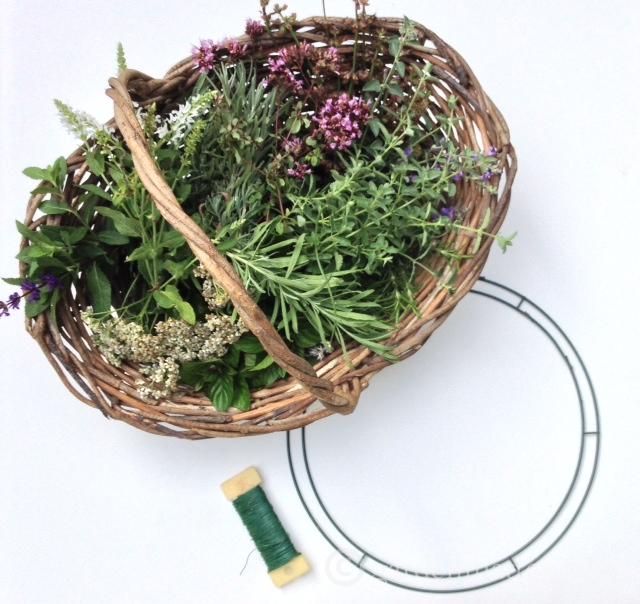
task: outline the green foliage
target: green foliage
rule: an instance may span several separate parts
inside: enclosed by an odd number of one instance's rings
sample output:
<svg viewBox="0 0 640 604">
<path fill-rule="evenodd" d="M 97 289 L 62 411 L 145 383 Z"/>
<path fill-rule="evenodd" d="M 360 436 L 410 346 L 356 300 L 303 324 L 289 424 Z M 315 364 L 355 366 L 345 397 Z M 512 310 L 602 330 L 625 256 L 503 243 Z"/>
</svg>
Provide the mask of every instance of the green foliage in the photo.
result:
<svg viewBox="0 0 640 604">
<path fill-rule="evenodd" d="M 127 64 L 124 50 L 123 46 L 120 41 L 117 46 L 117 65 L 119 73 L 127 69 Z"/>
<path fill-rule="evenodd" d="M 223 358 L 210 361 L 199 361 L 186 363 L 181 366 L 180 378 L 182 382 L 208 394 L 215 407 L 220 411 L 227 411 L 231 406 L 243 412 L 249 410 L 251 403 L 250 391 L 271 385 L 275 381 L 287 375 L 265 352 L 256 337 L 247 333 L 237 342 Z"/>
<path fill-rule="evenodd" d="M 361 138 L 345 151 L 329 150 L 315 130 L 314 112 L 327 98 L 298 98 L 275 86 L 264 86 L 251 64 L 223 65 L 201 77 L 190 94 L 157 116 L 155 106 L 136 109 L 151 152 L 185 212 L 201 227 L 232 265 L 255 300 L 296 353 L 309 355 L 312 348 L 332 350 L 355 341 L 388 358 L 393 358 L 385 342 L 402 316 L 415 310 L 415 274 L 425 270 L 441 280 L 442 287 L 454 287 L 456 282 L 443 280 L 465 259 L 448 246 L 454 231 L 474 236 L 475 253 L 486 237 L 492 216 L 488 212 L 481 227 L 472 230 L 446 210 L 454 204 L 459 176 L 495 195 L 491 174 L 499 169 L 496 158 L 456 146 L 455 135 L 457 99 L 452 95 L 442 115 L 424 117 L 433 104 L 427 84 L 432 78 L 430 65 L 420 68 L 403 61 L 404 45 L 415 43 L 416 27 L 406 18 L 398 36 L 381 38 L 376 52 L 391 55 L 388 65 L 374 63 L 358 93 L 369 101 L 371 116 Z M 84 143 L 89 176 L 79 183 L 68 182 L 66 162 L 62 157 L 46 168 L 26 168 L 25 175 L 42 182 L 34 191 L 45 196 L 40 208 L 44 214 L 59 217 L 59 224 L 30 229 L 18 222 L 18 230 L 29 243 L 17 257 L 28 265 L 28 277 L 52 271 L 66 285 L 85 288 L 97 320 L 115 316 L 143 327 L 147 334 L 170 316 L 195 327 L 212 313 L 236 317 L 235 308 L 224 298 L 216 307 L 205 294 L 210 282 L 193 270 L 199 267 L 183 237 L 162 218 L 135 171 L 129 151 L 119 137 L 98 124 L 95 119 L 56 100 L 62 122 Z M 224 357 L 180 363 L 180 381 L 206 394 L 219 411 L 250 409 L 251 391 L 269 386 L 286 375 L 255 337 L 247 333 L 229 347 Z M 30 317 L 55 307 L 59 292 L 44 292 L 40 301 L 26 307 Z M 117 51 L 118 70 L 127 69 L 121 44 Z M 302 161 L 309 169 L 299 179 L 292 168 Z M 514 238 L 497 236 L 497 244 L 505 251 Z M 318 76 L 304 73 L 304 66 L 296 76 L 313 83 Z M 299 151 L 287 150 L 294 140 Z M 354 55 L 353 74 L 359 68 Z"/>
</svg>

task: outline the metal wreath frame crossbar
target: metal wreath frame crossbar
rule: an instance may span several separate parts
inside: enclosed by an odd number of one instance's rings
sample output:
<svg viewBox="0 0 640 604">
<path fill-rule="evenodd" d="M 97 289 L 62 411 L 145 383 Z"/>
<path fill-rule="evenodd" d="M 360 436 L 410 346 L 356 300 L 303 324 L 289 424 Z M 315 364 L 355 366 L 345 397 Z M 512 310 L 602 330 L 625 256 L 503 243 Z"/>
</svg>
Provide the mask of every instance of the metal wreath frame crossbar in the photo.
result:
<svg viewBox="0 0 640 604">
<path fill-rule="evenodd" d="M 173 66 L 161 80 L 130 69 L 109 80 L 108 94 L 115 102 L 115 124 L 130 150 L 140 178 L 164 218 L 185 237 L 194 254 L 216 281 L 225 289 L 246 326 L 256 335 L 265 349 L 291 377 L 267 388 L 252 392 L 252 409 L 242 412 L 218 412 L 206 397 L 183 388 L 167 399 L 152 401 L 140 397 L 135 382 L 143 377 L 133 363 L 115 367 L 108 363 L 93 343 L 80 314 L 87 305 L 83 274 L 77 287 L 64 290 L 57 312 L 57 323 L 46 313 L 25 324 L 68 389 L 81 401 L 102 411 L 105 416 L 123 421 L 148 432 L 190 439 L 258 434 L 301 427 L 334 413 L 350 413 L 355 408 L 361 391 L 368 386 L 372 377 L 390 362 L 355 342 L 347 346 L 348 358 L 340 349 L 313 366 L 292 352 L 253 299 L 226 258 L 183 210 L 151 155 L 135 113 L 133 103 L 156 104 L 160 112 L 167 111 L 188 94 L 199 78 L 190 57 Z M 466 228 L 479 229 L 488 209 L 492 218 L 485 230 L 490 235 L 497 233 L 508 209 L 512 184 L 516 173 L 516 157 L 505 121 L 463 58 L 429 29 L 416 24 L 418 42 L 406 45 L 401 57 L 410 69 L 431 66 L 428 118 L 450 111 L 459 119 L 453 135 L 461 148 L 481 152 L 496 147 L 501 171 L 497 196 L 470 183 L 461 183 L 454 204 Z M 451 233 L 448 243 L 460 256 L 471 255 L 460 264 L 453 292 L 441 286 L 450 276 L 446 270 L 440 279 L 424 272 L 418 277 L 417 312 L 405 315 L 388 343 L 400 361 L 417 351 L 475 283 L 487 258 L 493 239 L 485 235 L 476 254 L 471 254 L 479 235 L 461 230 Z M 355 36 L 360 46 L 370 44 L 378 36 L 395 36 L 402 30 L 403 19 L 367 17 L 361 19 L 314 17 L 298 21 L 294 26 L 298 41 L 335 46 L 344 57 L 353 56 Z M 76 210 L 82 204 L 79 185 L 97 182 L 87 166 L 83 149 L 76 150 L 68 159 L 70 178 L 65 200 Z M 238 39 L 248 45 L 252 61 L 264 72 L 267 58 L 292 41 L 290 35 L 274 30 L 256 40 Z M 28 203 L 25 223 L 31 230 L 68 219 L 37 213 L 44 196 L 36 193 Z M 446 105 L 451 94 L 459 100 L 453 110 Z M 21 275 L 25 277 L 27 266 L 21 264 Z M 377 58 L 389 63 L 390 54 Z M 446 268 L 433 262 L 436 271 Z M 23 239 L 21 250 L 30 244 Z"/>
</svg>

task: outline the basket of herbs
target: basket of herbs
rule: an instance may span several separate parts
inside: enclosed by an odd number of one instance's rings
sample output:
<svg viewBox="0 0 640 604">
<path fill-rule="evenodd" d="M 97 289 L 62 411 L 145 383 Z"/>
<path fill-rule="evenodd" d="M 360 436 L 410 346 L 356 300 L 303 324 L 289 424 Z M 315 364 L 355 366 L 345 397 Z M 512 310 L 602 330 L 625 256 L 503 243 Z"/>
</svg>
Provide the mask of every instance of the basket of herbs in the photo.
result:
<svg viewBox="0 0 640 604">
<path fill-rule="evenodd" d="M 127 67 L 122 47 L 118 49 L 119 76 L 108 81 L 115 117 L 105 124 L 56 100 L 62 121 L 83 143 L 75 152 L 45 168 L 27 168 L 24 174 L 38 181 L 18 229 L 22 237 L 19 278 L 6 280 L 17 288 L 0 307 L 0 315 L 24 307 L 27 328 L 69 390 L 83 402 L 145 431 L 193 439 L 256 434 L 296 428 L 335 413 L 351 413 L 376 372 L 415 353 L 475 284 L 494 241 L 505 250 L 512 238 L 498 233 L 508 207 L 517 162 L 506 123 L 462 57 L 431 31 L 410 19 L 382 18 L 366 13 L 366 2 L 357 1 L 355 18 L 314 17 L 302 19 L 262 0 L 260 19 L 247 21 L 244 35 L 219 41 L 203 40 L 159 80 Z"/>
</svg>

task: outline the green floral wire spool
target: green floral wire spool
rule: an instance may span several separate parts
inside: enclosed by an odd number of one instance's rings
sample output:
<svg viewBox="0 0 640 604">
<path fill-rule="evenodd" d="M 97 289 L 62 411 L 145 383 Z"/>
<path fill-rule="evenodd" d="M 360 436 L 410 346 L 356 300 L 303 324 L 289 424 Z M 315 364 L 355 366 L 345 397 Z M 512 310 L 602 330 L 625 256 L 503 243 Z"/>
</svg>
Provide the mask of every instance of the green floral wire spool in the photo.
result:
<svg viewBox="0 0 640 604">
<path fill-rule="evenodd" d="M 383 105 L 395 112 L 397 100 L 415 93 L 415 78 L 429 70 L 421 103 L 416 137 L 441 114 L 450 115 L 452 130 L 447 133 L 467 159 L 490 156 L 495 169 L 484 174 L 490 189 L 455 174 L 449 184 L 450 205 L 442 209 L 442 222 L 456 218 L 456 225 L 440 243 L 458 261 L 454 267 L 443 257 L 416 257 L 411 306 L 395 320 L 385 346 L 392 354 L 385 356 L 372 344 L 345 336 L 343 345 L 314 359 L 294 348 L 281 327 L 273 325 L 245 279 L 235 251 L 224 248 L 228 241 L 215 241 L 197 225 L 198 210 L 187 215 L 181 203 L 185 194 L 176 184 L 174 191 L 149 150 L 150 144 L 136 114 L 155 105 L 160 116 L 169 116 L 203 81 L 192 56 L 180 62 L 160 80 L 128 68 L 111 80 L 108 92 L 115 104 L 115 119 L 107 124 L 107 130 L 117 127 L 114 138 L 129 149 L 140 191 L 174 231 L 164 231 L 160 245 L 170 245 L 177 233 L 184 237 L 192 255 L 225 293 L 266 357 L 258 366 L 277 378 L 261 385 L 236 384 L 224 374 L 206 395 L 185 377 L 175 390 L 154 399 L 147 396 L 144 383 L 160 380 L 136 359 L 115 363 L 104 354 L 83 314 L 97 300 L 104 309 L 110 309 L 108 296 L 101 296 L 112 289 L 126 299 L 126 286 L 89 261 L 53 292 L 46 291 L 43 268 L 65 266 L 64 261 L 41 259 L 50 252 L 46 238 L 62 227 L 68 247 L 76 244 L 68 239 L 81 231 L 76 218 L 88 219 L 87 237 L 102 235 L 109 253 L 138 223 L 122 219 L 100 175 L 106 166 L 85 146 L 48 169 L 31 169 L 28 175 L 44 179 L 29 201 L 22 232 L 19 283 L 27 280 L 44 294 L 37 302 L 33 290 L 23 290 L 29 304 L 26 326 L 67 388 L 80 400 L 106 415 L 152 433 L 190 439 L 255 435 L 301 427 L 335 413 L 351 413 L 374 375 L 386 367 L 415 353 L 472 287 L 481 272 L 507 211 L 517 162 L 504 119 L 461 56 L 426 27 L 406 20 L 359 15 L 357 19 L 321 17 L 253 25 L 235 41 L 215 46 L 216 60 L 232 66 L 238 64 L 238 52 L 257 69 L 257 77 L 269 77 L 269 60 L 273 60 L 272 76 L 280 68 L 277 57 L 292 57 L 294 46 L 336 49 L 325 56 L 354 66 L 349 76 L 360 96 L 371 99 L 369 110 L 375 114 Z M 174 283 L 154 292 L 153 303 L 180 313 L 179 319 L 193 322 L 194 312 Z M 336 134 L 332 120 L 336 111 L 365 112 L 363 103 L 331 98 L 317 114 L 327 140 Z M 362 313 L 340 310 L 344 329 L 356 331 Z M 364 310 L 372 295 L 352 287 L 350 298 Z M 289 178 L 306 178 L 308 167 L 293 164 Z M 326 94 L 336 96 L 343 83 L 334 77 Z M 401 162 L 418 161 L 398 148 Z M 298 244 L 287 253 L 298 259 L 302 256 Z M 369 129 L 377 137 L 381 131 L 375 119 Z M 118 227 L 99 233 L 106 220 Z M 409 188 L 403 180 L 396 180 L 398 190 Z M 337 134 L 331 144 L 347 144 Z M 230 387 L 239 402 L 231 406 Z M 122 274 L 131 265 L 122 257 Z M 191 343 L 202 337 L 193 330 Z M 197 354 L 198 348 L 194 343 L 188 353 Z M 307 127 L 293 122 L 291 130 Z M 390 94 L 379 100 L 379 89 Z M 175 364 L 170 366 L 174 379 L 177 371 Z"/>
<path fill-rule="evenodd" d="M 233 504 L 265 562 L 271 578 L 276 586 L 281 587 L 307 573 L 310 567 L 305 557 L 297 551 L 274 511 L 261 485 L 262 480 L 258 472 L 253 466 L 224 482 L 221 487 L 225 495 Z"/>
</svg>

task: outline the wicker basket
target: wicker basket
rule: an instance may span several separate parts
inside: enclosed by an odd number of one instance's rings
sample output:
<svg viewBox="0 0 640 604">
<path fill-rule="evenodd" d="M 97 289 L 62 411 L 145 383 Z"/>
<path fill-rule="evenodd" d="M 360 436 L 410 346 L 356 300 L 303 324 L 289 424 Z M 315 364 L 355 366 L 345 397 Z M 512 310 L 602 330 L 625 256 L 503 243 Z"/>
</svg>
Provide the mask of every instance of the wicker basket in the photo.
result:
<svg viewBox="0 0 640 604">
<path fill-rule="evenodd" d="M 273 359 L 292 376 L 268 388 L 252 392 L 252 408 L 244 412 L 218 412 L 206 397 L 182 388 L 169 399 L 154 401 L 142 400 L 134 383 L 142 376 L 134 365 L 111 366 L 97 350 L 79 314 L 87 306 L 82 287 L 65 291 L 57 310 L 57 325 L 46 313 L 25 324 L 66 386 L 79 400 L 102 411 L 104 415 L 152 433 L 194 439 L 251 435 L 298 428 L 332 414 L 352 412 L 372 377 L 390 363 L 355 342 L 349 346 L 349 363 L 339 349 L 312 367 L 307 361 L 293 354 L 248 293 L 228 261 L 218 252 L 204 232 L 183 212 L 150 155 L 133 109 L 133 100 L 144 105 L 156 102 L 161 110 L 172 105 L 193 87 L 199 77 L 189 58 L 172 67 L 163 79 L 154 79 L 131 69 L 110 80 L 107 94 L 115 101 L 115 124 L 131 150 L 137 172 L 166 221 L 185 236 L 193 252 L 220 285 L 224 287 L 247 327 L 255 334 Z M 461 119 L 455 133 L 458 146 L 479 151 L 493 146 L 498 149 L 502 172 L 498 197 L 470 184 L 461 185 L 455 201 L 466 225 L 477 228 L 490 207 L 492 220 L 487 230 L 495 234 L 505 218 L 516 168 L 516 158 L 503 117 L 484 91 L 462 57 L 427 28 L 416 25 L 419 44 L 410 44 L 403 49 L 403 62 L 420 66 L 431 62 L 434 81 L 430 83 L 433 114 L 445 112 L 451 93 L 459 99 L 455 111 Z M 419 278 L 417 300 L 421 315 L 411 313 L 402 320 L 389 343 L 399 359 L 407 358 L 418 350 L 473 285 L 480 274 L 491 247 L 491 238 L 486 237 L 478 252 L 460 266 L 454 292 L 441 287 L 440 281 L 425 273 Z M 400 19 L 367 17 L 365 21 L 353 19 L 314 17 L 296 23 L 297 39 L 312 43 L 323 42 L 336 46 L 343 55 L 351 56 L 356 30 L 360 44 L 366 44 L 380 36 L 397 36 L 404 22 Z M 250 44 L 251 54 L 257 64 L 292 40 L 290 36 L 274 32 L 256 41 L 239 39 Z M 60 216 L 35 216 L 44 196 L 35 194 L 29 201 L 25 223 L 33 230 L 44 224 L 60 224 Z M 76 184 L 87 178 L 88 168 L 81 148 L 68 157 L 69 170 Z M 476 243 L 473 237 L 452 233 L 449 243 L 462 255 Z M 68 204 L 77 204 L 78 192 L 72 185 L 66 191 Z M 21 276 L 25 276 L 26 266 L 21 266 Z"/>
</svg>

